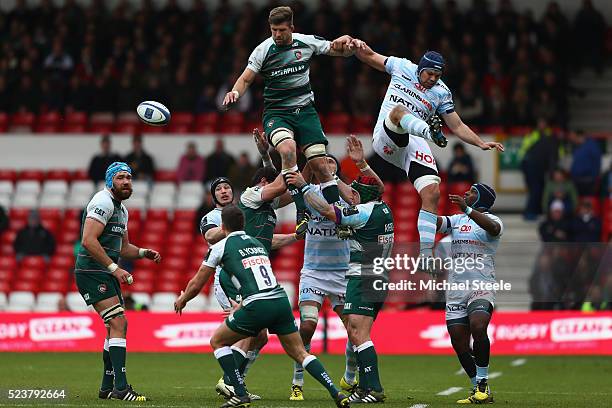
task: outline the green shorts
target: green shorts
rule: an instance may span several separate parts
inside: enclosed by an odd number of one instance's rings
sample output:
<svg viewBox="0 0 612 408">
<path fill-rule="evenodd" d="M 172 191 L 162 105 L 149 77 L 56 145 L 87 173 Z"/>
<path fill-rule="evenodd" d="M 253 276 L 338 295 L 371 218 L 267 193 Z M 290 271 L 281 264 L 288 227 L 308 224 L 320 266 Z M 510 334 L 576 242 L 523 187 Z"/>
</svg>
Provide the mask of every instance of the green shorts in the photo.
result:
<svg viewBox="0 0 612 408">
<path fill-rule="evenodd" d="M 228 327 L 234 331 L 249 336 L 256 336 L 263 329 L 267 328 L 269 332 L 279 335 L 287 335 L 298 331 L 289 301 L 287 297 L 280 298 L 255 300 L 242 307 L 233 314 L 229 316 L 225 321 Z"/>
<path fill-rule="evenodd" d="M 75 273 L 76 285 L 86 304 L 89 305 L 93 305 L 102 300 L 116 296 L 119 298 L 120 304 L 123 305 L 124 301 L 121 293 L 120 284 L 116 278 L 112 275 L 107 273 Z"/>
<path fill-rule="evenodd" d="M 371 317 L 375 319 L 384 304 L 384 301 L 368 301 L 367 298 L 373 295 L 366 295 L 366 286 L 371 279 L 366 280 L 359 277 L 349 277 L 346 290 L 345 302 L 343 312 L 344 315 L 353 314 L 362 315 Z M 377 293 L 376 296 L 378 299 L 386 297 L 386 294 Z"/>
<path fill-rule="evenodd" d="M 270 141 L 272 135 L 278 129 L 285 128 L 294 132 L 294 140 L 299 147 L 304 148 L 314 144 L 323 144 L 327 146 L 328 142 L 324 133 L 316 110 L 313 103 L 301 108 L 284 110 L 269 110 L 264 112 L 263 117 L 263 128 Z"/>
</svg>

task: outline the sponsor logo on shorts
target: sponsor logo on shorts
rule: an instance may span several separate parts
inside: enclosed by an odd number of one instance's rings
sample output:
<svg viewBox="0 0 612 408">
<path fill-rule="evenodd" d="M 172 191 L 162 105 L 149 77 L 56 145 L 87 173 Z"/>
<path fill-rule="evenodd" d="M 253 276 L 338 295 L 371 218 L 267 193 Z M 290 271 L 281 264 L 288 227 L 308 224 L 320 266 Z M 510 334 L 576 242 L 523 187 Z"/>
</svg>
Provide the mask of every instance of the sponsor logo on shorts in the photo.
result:
<svg viewBox="0 0 612 408">
<path fill-rule="evenodd" d="M 314 288 L 303 288 L 300 292 L 300 293 L 305 294 L 311 293 L 320 296 L 325 296 L 325 293 Z"/>
<path fill-rule="evenodd" d="M 448 311 L 450 312 L 455 311 L 462 311 L 466 310 L 466 307 L 464 305 L 460 305 L 454 304 L 452 305 L 446 305 L 447 312 Z"/>
<path fill-rule="evenodd" d="M 350 303 L 345 303 L 344 306 L 344 310 L 348 310 L 352 308 L 352 303 L 348 302 Z"/>
<path fill-rule="evenodd" d="M 435 164 L 436 162 L 432 155 L 424 153 L 420 151 L 416 151 L 415 154 L 416 161 L 417 160 L 422 161 L 429 164 Z"/>
<path fill-rule="evenodd" d="M 372 311 L 375 310 L 371 307 L 363 306 L 359 306 L 360 311 L 361 310 Z"/>
<path fill-rule="evenodd" d="M 103 283 L 103 284 L 98 285 L 98 291 L 103 294 L 107 292 L 107 285 Z"/>
</svg>

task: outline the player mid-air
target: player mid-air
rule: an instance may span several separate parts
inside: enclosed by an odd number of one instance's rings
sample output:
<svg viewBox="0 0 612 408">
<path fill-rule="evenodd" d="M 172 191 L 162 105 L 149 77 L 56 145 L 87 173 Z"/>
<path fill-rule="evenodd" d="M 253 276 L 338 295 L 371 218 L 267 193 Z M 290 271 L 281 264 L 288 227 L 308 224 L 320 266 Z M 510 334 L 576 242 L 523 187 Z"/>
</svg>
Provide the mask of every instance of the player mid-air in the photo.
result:
<svg viewBox="0 0 612 408">
<path fill-rule="evenodd" d="M 79 291 L 87 305 L 92 305 L 103 320 L 107 330 L 103 354 L 104 372 L 99 394 L 100 399 L 120 399 L 126 401 L 147 401 L 146 397 L 133 390 L 126 377 L 126 345 L 127 323 L 120 284 L 131 284 L 133 280 L 132 275 L 117 265 L 119 258 L 128 259 L 146 258 L 158 263 L 162 260 L 160 254 L 155 250 L 137 247 L 129 242 L 128 231 L 128 211 L 122 202 L 132 195 L 132 183 L 131 168 L 124 162 L 114 162 L 107 168 L 105 176 L 105 188 L 94 195 L 88 204 L 84 212 L 81 243 L 75 266 L 75 280 Z"/>
<path fill-rule="evenodd" d="M 272 36 L 256 47 L 249 58 L 247 66 L 223 101 L 225 106 L 235 103 L 254 81 L 256 74 L 261 74 L 264 79 L 264 95 L 263 128 L 273 146 L 280 154 L 282 161 L 281 175 L 297 171 L 297 145 L 302 149 L 321 185 L 326 202 L 333 203 L 339 200 L 337 183 L 328 170 L 325 160 L 327 141 L 314 105 L 314 97 L 309 80 L 310 60 L 316 55 L 342 56 L 346 57 L 353 54 L 350 36 L 345 35 L 331 42 L 317 36 L 294 33 L 293 13 L 290 7 L 282 6 L 271 9 L 268 20 Z M 296 230 L 305 229 L 307 224 L 306 207 L 301 197 L 294 197 L 297 210 Z M 289 185 L 291 193 L 296 190 Z"/>
<path fill-rule="evenodd" d="M 277 335 L 287 355 L 299 363 L 322 385 L 326 388 L 339 408 L 348 407 L 348 398 L 338 390 L 323 366 L 316 357 L 307 352 L 299 335 L 286 291 L 277 283 L 268 255 L 268 249 L 257 239 L 245 233 L 245 215 L 237 205 L 228 205 L 222 211 L 222 227 L 227 236 L 211 247 L 197 273 L 189 282 L 186 289 L 175 302 L 175 311 L 180 314 L 187 302 L 198 294 L 219 265 L 223 265 L 223 270 L 237 283 L 242 299 L 240 303 L 235 305 L 233 311 L 214 333 L 210 342 L 217 360 L 234 388 L 234 395 L 221 408 L 250 406 L 251 399 L 244 386 L 244 382 L 236 363 L 236 352 L 229 347 L 242 339 L 255 335 L 266 328 Z"/>
<path fill-rule="evenodd" d="M 490 213 L 496 197 L 494 190 L 485 184 L 476 183 L 463 196 L 449 195 L 450 201 L 458 205 L 464 214 L 437 217 L 437 231 L 451 236 L 450 252 L 454 260 L 461 258 L 470 258 L 477 261 L 469 264 L 474 266 L 460 273 L 458 268 L 449 271 L 449 283 L 467 283 L 469 290 L 446 290 L 446 323 L 453 347 L 461 364 L 472 383 L 473 388 L 468 398 L 456 401 L 460 404 L 476 404 L 493 402 L 488 382 L 488 374 L 490 351 L 490 343 L 487 333 L 487 328 L 493 312 L 496 292 L 484 286 L 477 289 L 474 285 L 496 284 L 495 269 L 495 256 L 503 231 L 503 224 L 500 218 Z M 472 352 L 470 348 L 470 336 L 473 338 Z"/>
<path fill-rule="evenodd" d="M 445 65 L 444 58 L 438 52 L 429 51 L 424 54 L 417 65 L 406 59 L 392 56 L 388 57 L 375 52 L 361 40 L 354 39 L 352 43 L 357 58 L 375 69 L 389 73 L 391 79 L 379 113 L 373 133 L 373 148 L 380 157 L 399 168 L 404 169 L 422 199 L 422 206 L 418 218 L 418 229 L 420 240 L 421 269 L 432 272 L 433 266 L 429 260 L 432 256 L 436 230 L 436 217 L 440 193 L 439 188 L 440 180 L 435 160 L 427 141 L 432 141 L 441 147 L 445 147 L 447 142 L 441 131 L 441 122 L 437 115 L 438 113 L 451 131 L 464 141 L 485 150 L 494 149 L 503 152 L 503 146 L 496 142 L 485 142 L 466 125 L 455 111 L 451 92 L 441 79 Z"/>
</svg>

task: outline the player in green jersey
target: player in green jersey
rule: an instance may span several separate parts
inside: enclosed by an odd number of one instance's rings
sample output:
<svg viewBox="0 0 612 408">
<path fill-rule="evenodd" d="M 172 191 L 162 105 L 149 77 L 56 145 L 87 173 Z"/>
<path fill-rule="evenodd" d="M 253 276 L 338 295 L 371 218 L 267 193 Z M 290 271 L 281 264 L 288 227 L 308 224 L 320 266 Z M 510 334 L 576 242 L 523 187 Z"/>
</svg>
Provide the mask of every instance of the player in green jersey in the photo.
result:
<svg viewBox="0 0 612 408">
<path fill-rule="evenodd" d="M 346 315 L 348 336 L 356 351 L 359 368 L 359 386 L 349 398 L 350 403 L 382 403 L 386 398 L 379 377 L 377 357 L 370 334 L 373 323 L 384 303 L 387 292 L 376 290 L 375 281 L 387 278 L 374 273 L 373 264 L 375 259 L 389 257 L 393 248 L 394 234 L 394 227 L 391 209 L 380 199 L 385 187 L 380 179 L 365 161 L 356 164 L 363 174 L 351 184 L 356 205 L 343 208 L 337 205 L 330 205 L 313 192 L 299 173 L 292 173 L 288 178 L 303 194 L 307 203 L 319 213 L 339 225 L 350 226 L 352 231 L 350 235 L 350 256 L 347 286 L 343 314 Z M 355 143 L 354 139 L 349 139 L 349 143 Z"/>
<path fill-rule="evenodd" d="M 228 106 L 238 101 L 252 83 L 259 72 L 264 78 L 264 99 L 263 128 L 272 144 L 281 155 L 283 175 L 297 171 L 297 146 L 301 147 L 321 185 L 325 199 L 331 204 L 340 200 L 337 183 L 327 168 L 325 160 L 327 141 L 314 105 L 314 98 L 309 79 L 310 59 L 316 55 L 323 55 L 348 57 L 353 54 L 351 37 L 347 35 L 342 36 L 331 42 L 317 36 L 294 33 L 293 12 L 290 7 L 282 6 L 271 10 L 268 21 L 272 35 L 255 48 L 249 58 L 247 66 L 232 88 L 224 98 L 223 105 Z M 304 228 L 307 222 L 306 207 L 300 195 L 294 197 L 298 213 L 296 229 Z M 288 184 L 291 192 L 297 191 Z"/>
<path fill-rule="evenodd" d="M 277 282 L 272 270 L 266 247 L 257 239 L 245 233 L 245 215 L 239 207 L 231 205 L 222 209 L 222 227 L 227 237 L 211 247 L 196 275 L 190 281 L 175 303 L 175 310 L 179 315 L 189 300 L 196 296 L 214 273 L 217 266 L 221 265 L 239 289 L 242 299 L 239 305 L 234 302 L 234 310 L 214 333 L 211 342 L 215 357 L 226 374 L 231 380 L 235 395 L 221 407 L 249 407 L 251 400 L 244 386 L 243 379 L 238 370 L 238 366 L 244 358 L 241 354 L 231 350 L 230 346 L 240 340 L 255 335 L 265 328 L 277 335 L 287 354 L 297 362 L 301 363 L 309 373 L 327 389 L 338 407 L 348 407 L 348 398 L 338 390 L 320 362 L 306 351 L 298 332 L 286 292 Z"/>
<path fill-rule="evenodd" d="M 127 381 L 125 368 L 127 320 L 124 314 L 123 300 L 120 284 L 131 284 L 133 280 L 132 275 L 117 265 L 119 258 L 128 259 L 146 258 L 158 263 L 162 260 L 157 250 L 139 248 L 129 242 L 127 226 L 128 222 L 128 212 L 122 201 L 128 199 L 132 193 L 132 182 L 131 169 L 126 163 L 113 162 L 106 171 L 106 188 L 96 193 L 88 204 L 83 218 L 82 239 L 75 266 L 75 276 L 76 284 L 87 305 L 92 305 L 104 321 L 107 331 L 103 352 L 104 372 L 98 398 L 105 399 L 113 398 L 128 401 L 147 401 L 146 397 L 134 391 Z"/>
</svg>

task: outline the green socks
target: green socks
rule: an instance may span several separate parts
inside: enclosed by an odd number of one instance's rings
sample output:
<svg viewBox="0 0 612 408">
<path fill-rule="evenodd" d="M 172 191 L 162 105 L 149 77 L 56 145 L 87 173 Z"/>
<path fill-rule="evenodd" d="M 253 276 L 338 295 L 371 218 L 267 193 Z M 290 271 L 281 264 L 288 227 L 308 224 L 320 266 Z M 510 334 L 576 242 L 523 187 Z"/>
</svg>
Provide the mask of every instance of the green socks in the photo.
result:
<svg viewBox="0 0 612 408">
<path fill-rule="evenodd" d="M 378 392 L 382 392 L 383 391 L 379 376 L 377 356 L 375 351 L 373 342 L 371 340 L 357 346 L 357 352 L 360 370 L 360 376 L 364 375 L 367 385 L 366 391 L 371 390 Z"/>
<path fill-rule="evenodd" d="M 310 355 L 303 360 L 302 365 L 310 375 L 314 377 L 319 383 L 325 387 L 333 398 L 336 398 L 339 392 L 330 377 L 323 366 L 314 355 Z"/>
<path fill-rule="evenodd" d="M 234 391 L 237 396 L 242 396 L 246 395 L 246 390 L 244 386 L 244 382 L 240 374 L 231 348 L 227 346 L 218 349 L 214 351 L 215 358 L 216 358 L 225 374 L 230 380 L 230 384 L 234 386 Z"/>
<path fill-rule="evenodd" d="M 126 367 L 126 339 L 122 338 L 111 338 L 108 340 L 109 350 L 109 354 L 114 373 L 114 388 L 117 390 L 124 390 L 127 388 Z"/>
<path fill-rule="evenodd" d="M 104 345 L 103 356 L 104 370 L 102 382 L 100 390 L 112 390 L 114 386 L 114 375 L 112 362 L 110 357 L 109 348 L 109 339 L 105 339 Z"/>
</svg>

